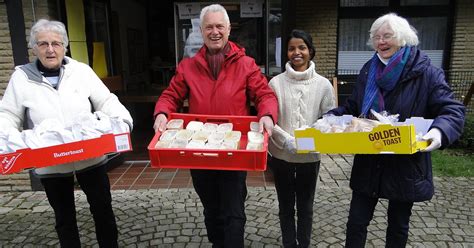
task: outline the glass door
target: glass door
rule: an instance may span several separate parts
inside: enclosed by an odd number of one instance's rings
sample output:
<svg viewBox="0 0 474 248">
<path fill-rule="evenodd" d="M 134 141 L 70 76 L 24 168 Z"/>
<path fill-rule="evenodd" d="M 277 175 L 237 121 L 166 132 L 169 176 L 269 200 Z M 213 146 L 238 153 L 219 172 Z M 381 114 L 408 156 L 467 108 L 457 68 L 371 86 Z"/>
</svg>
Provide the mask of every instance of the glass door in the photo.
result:
<svg viewBox="0 0 474 248">
<path fill-rule="evenodd" d="M 266 56 L 267 58 L 265 71 L 267 76 L 272 77 L 282 72 L 282 35 L 282 19 L 281 0 L 267 0 L 267 16 L 266 20 L 267 24 L 267 49 L 266 47 L 267 54 Z"/>
<path fill-rule="evenodd" d="M 235 1 L 219 2 L 227 11 L 231 24 L 231 32 L 229 40 L 234 42 L 245 48 L 246 54 L 253 58 L 264 74 L 271 77 L 281 72 L 281 26 L 282 19 L 281 4 L 281 0 Z M 203 44 L 199 24 L 199 15 L 202 8 L 215 2 L 174 2 L 174 9 L 175 35 L 175 47 L 176 65 L 184 58 L 193 56 Z"/>
</svg>

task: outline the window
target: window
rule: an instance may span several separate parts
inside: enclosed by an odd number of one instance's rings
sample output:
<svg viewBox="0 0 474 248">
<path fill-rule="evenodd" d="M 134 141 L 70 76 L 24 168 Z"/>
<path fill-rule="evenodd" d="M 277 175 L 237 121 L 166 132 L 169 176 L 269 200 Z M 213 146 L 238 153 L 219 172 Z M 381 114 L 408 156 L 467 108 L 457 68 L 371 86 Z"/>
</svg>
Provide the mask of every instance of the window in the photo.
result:
<svg viewBox="0 0 474 248">
<path fill-rule="evenodd" d="M 338 56 L 338 68 L 339 74 L 356 74 L 361 69 L 362 65 L 372 57 L 374 52 L 372 48 L 366 44 L 369 36 L 369 30 L 371 25 L 375 19 L 371 18 L 365 18 L 363 19 L 342 19 L 339 23 L 339 33 Z"/>
<path fill-rule="evenodd" d="M 264 30 L 264 12 L 261 17 L 241 17 L 240 12 L 240 5 L 239 1 L 234 3 L 220 3 L 226 8 L 231 24 L 231 30 L 229 40 L 235 42 L 245 48 L 246 54 L 254 58 L 257 64 L 263 66 L 265 64 L 264 45 L 265 41 Z M 180 18 L 179 11 L 179 5 L 184 3 L 175 3 L 175 25 L 176 61 L 177 63 L 184 57 L 189 55 L 185 54 L 186 40 L 189 38 L 191 33 L 193 33 L 193 27 L 194 26 L 194 34 L 200 33 L 196 36 L 202 35 L 199 28 L 199 16 L 194 17 L 197 22 L 193 25 L 191 20 L 190 18 L 185 19 Z M 202 8 L 213 3 L 209 2 L 199 2 L 199 13 Z M 202 40 L 201 43 L 195 45 L 195 50 L 202 46 Z M 191 54 L 195 55 L 192 51 Z"/>
<path fill-rule="evenodd" d="M 443 54 L 446 42 L 447 21 L 446 17 L 418 17 L 414 18 L 407 18 L 410 24 L 416 29 L 418 33 L 418 37 L 420 42 L 418 46 L 421 49 L 430 57 L 432 63 L 437 67 L 442 68 L 443 58 Z"/>
<path fill-rule="evenodd" d="M 86 29 L 86 36 L 90 65 L 96 70 L 104 71 L 109 75 L 114 75 L 112 60 L 111 46 L 109 38 L 110 36 L 108 18 L 108 10 L 107 5 L 104 1 L 98 0 L 84 0 L 84 9 Z"/>
<path fill-rule="evenodd" d="M 269 9 L 267 18 L 268 28 L 268 32 L 267 36 L 268 38 L 267 59 L 268 71 L 267 75 L 272 76 L 279 74 L 282 70 L 281 59 L 281 55 L 286 56 L 286 52 L 282 52 L 282 36 L 281 32 L 282 26 L 282 21 L 281 0 L 268 0 L 268 9 Z"/>
<path fill-rule="evenodd" d="M 437 0 L 433 1 L 423 0 L 378 1 L 364 0 L 340 0 L 338 34 L 338 74 L 357 74 L 365 62 L 367 62 L 373 55 L 374 51 L 367 43 L 369 36 L 369 30 L 374 20 L 385 13 L 394 12 L 408 19 L 411 25 L 417 30 L 420 43 L 418 47 L 428 54 L 433 64 L 438 67 L 443 68 L 443 64 L 447 64 L 446 58 L 442 54 L 447 54 L 449 48 L 448 31 L 448 21 L 452 13 L 448 0 Z M 420 16 L 419 5 L 430 5 L 430 12 L 426 15 Z M 356 6 L 358 11 L 354 11 Z"/>
<path fill-rule="evenodd" d="M 253 58 L 264 74 L 268 76 L 273 76 L 281 73 L 281 46 L 282 12 L 281 8 L 282 0 L 248 1 L 242 1 L 228 0 L 230 1 L 220 2 L 226 9 L 231 23 L 231 30 L 229 40 L 235 42 L 245 48 L 246 54 Z M 203 43 L 199 26 L 199 17 L 195 11 L 199 8 L 199 14 L 202 8 L 215 2 L 199 2 L 174 2 L 174 9 L 175 35 L 175 48 L 176 64 L 185 57 L 194 55 Z M 244 13 L 251 5 L 255 11 L 256 12 Z M 183 16 L 186 11 L 193 12 L 192 17 L 187 16 Z M 180 14 L 180 9 L 184 12 Z M 250 4 L 245 6 L 242 4 Z"/>
</svg>

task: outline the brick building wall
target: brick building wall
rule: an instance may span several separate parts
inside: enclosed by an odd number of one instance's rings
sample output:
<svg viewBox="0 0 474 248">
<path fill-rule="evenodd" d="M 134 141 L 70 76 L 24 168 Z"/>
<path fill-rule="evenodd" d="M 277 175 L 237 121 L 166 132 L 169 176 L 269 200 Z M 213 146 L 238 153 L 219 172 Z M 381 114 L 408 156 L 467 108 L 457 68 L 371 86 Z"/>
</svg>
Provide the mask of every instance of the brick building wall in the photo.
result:
<svg viewBox="0 0 474 248">
<path fill-rule="evenodd" d="M 458 0 L 456 8 L 456 16 L 454 22 L 453 39 L 451 55 L 451 59 L 450 70 L 470 70 L 474 69 L 474 15 L 471 13 L 474 13 L 474 2 L 471 0 Z"/>
<path fill-rule="evenodd" d="M 316 50 L 316 55 L 314 59 L 317 72 L 328 78 L 333 78 L 335 69 L 336 69 L 337 51 L 337 1 L 313 0 L 301 0 L 296 2 L 296 13 L 295 28 L 304 30 L 311 34 Z"/>
<path fill-rule="evenodd" d="M 48 0 L 38 0 L 34 1 L 33 6 L 31 0 L 23 0 L 22 3 L 23 7 L 23 11 L 25 23 L 25 32 L 27 43 L 29 39 L 30 29 L 34 22 L 42 18 L 49 19 L 49 17 L 48 12 L 49 14 L 48 5 Z M 31 51 L 31 49 L 29 49 L 29 54 L 30 56 L 28 60 L 33 61 L 35 57 L 34 56 Z"/>
<path fill-rule="evenodd" d="M 12 72 L 14 65 L 12 49 L 10 35 L 8 20 L 7 12 L 5 3 L 0 3 L 0 97 L 2 97 L 7 85 L 10 75 Z"/>
<path fill-rule="evenodd" d="M 14 65 L 9 26 L 7 12 L 5 3 L 1 3 L 0 6 L 0 74 L 0 97 L 2 96 L 7 86 L 10 76 L 13 71 Z M 26 173 L 22 173 L 10 175 L 0 175 L 0 191 L 25 190 L 31 190 L 30 182 L 29 178 L 29 174 L 25 172 Z"/>
<path fill-rule="evenodd" d="M 474 2 L 470 0 L 458 0 L 456 3 L 455 12 L 456 14 L 454 22 L 453 39 L 451 54 L 451 60 L 449 68 L 452 73 L 451 78 L 450 83 L 458 99 L 463 100 L 470 86 L 474 81 L 474 14 Z M 468 112 L 474 112 L 474 99 L 471 98 L 470 104 L 468 106 Z"/>
<path fill-rule="evenodd" d="M 0 99 L 3 95 L 8 83 L 10 76 L 14 69 L 14 63 L 13 56 L 7 12 L 5 3 L 0 3 L 0 80 Z M 30 28 L 36 19 L 43 17 L 47 17 L 48 9 L 47 0 L 42 0 L 34 1 L 35 6 L 32 6 L 32 1 L 26 0 L 22 0 L 26 31 L 25 29 L 27 41 L 29 37 Z M 31 185 L 29 173 L 26 171 L 21 173 L 9 175 L 0 175 L 0 191 L 26 191 L 31 190 Z M 34 58 L 33 54 L 29 51 L 31 62 Z"/>
</svg>

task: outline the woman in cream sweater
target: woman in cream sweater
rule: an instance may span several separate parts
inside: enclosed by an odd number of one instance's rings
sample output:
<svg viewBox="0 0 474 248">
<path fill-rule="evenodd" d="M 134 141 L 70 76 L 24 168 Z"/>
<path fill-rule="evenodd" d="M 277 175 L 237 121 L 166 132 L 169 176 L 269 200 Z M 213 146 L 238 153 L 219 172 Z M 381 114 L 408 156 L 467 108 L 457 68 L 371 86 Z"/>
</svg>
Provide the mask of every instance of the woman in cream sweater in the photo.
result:
<svg viewBox="0 0 474 248">
<path fill-rule="evenodd" d="M 305 125 L 309 126 L 316 122 L 323 114 L 335 107 L 335 98 L 332 86 L 328 80 L 320 75 L 315 70 L 315 64 L 312 60 L 315 55 L 315 49 L 313 45 L 311 36 L 302 30 L 292 30 L 287 42 L 288 46 L 287 55 L 289 60 L 286 64 L 286 71 L 273 78 L 269 84 L 277 96 L 279 104 L 278 123 L 274 128 L 269 147 L 270 156 L 269 165 L 274 175 L 279 204 L 279 214 L 283 247 L 309 247 L 311 238 L 313 210 L 313 204 L 320 163 L 320 154 L 316 153 L 306 154 L 296 154 L 296 147 L 294 135 L 294 130 Z M 296 204 L 297 221 L 295 224 L 295 202 Z"/>
</svg>

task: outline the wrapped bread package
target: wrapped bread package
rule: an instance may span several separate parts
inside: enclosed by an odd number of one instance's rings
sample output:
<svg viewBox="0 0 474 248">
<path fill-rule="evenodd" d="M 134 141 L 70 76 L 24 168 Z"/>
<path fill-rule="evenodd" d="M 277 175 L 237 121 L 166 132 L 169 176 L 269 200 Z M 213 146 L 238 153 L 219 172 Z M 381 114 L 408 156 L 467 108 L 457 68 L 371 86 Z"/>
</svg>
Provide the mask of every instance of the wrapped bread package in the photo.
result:
<svg viewBox="0 0 474 248">
<path fill-rule="evenodd" d="M 238 148 L 238 142 L 234 141 L 224 141 L 223 143 L 222 141 L 221 149 L 230 150 L 237 150 Z"/>
<path fill-rule="evenodd" d="M 207 132 L 210 133 L 216 132 L 218 127 L 218 124 L 212 123 L 204 123 L 203 128 L 202 126 L 202 130 Z"/>
<path fill-rule="evenodd" d="M 191 138 L 191 140 L 201 141 L 206 142 L 208 139 L 210 135 L 210 133 L 206 131 L 202 130 L 198 131 L 194 132 L 194 133 Z"/>
<path fill-rule="evenodd" d="M 186 128 L 187 130 L 196 131 L 197 131 L 201 130 L 204 125 L 204 123 L 199 121 L 191 121 L 187 124 Z"/>
<path fill-rule="evenodd" d="M 262 150 L 263 148 L 263 143 L 257 143 L 249 142 L 246 147 L 246 150 Z"/>
<path fill-rule="evenodd" d="M 250 131 L 247 133 L 248 137 L 248 141 L 251 143 L 263 143 L 264 139 L 264 135 L 262 133 L 253 131 Z"/>
<path fill-rule="evenodd" d="M 173 140 L 176 136 L 178 132 L 178 130 L 167 130 L 163 132 L 160 137 L 160 140 L 165 141 L 169 141 Z"/>
<path fill-rule="evenodd" d="M 205 149 L 221 149 L 222 143 L 209 143 L 208 141 L 205 145 Z"/>
<path fill-rule="evenodd" d="M 184 120 L 182 119 L 173 119 L 169 120 L 166 126 L 166 129 L 183 129 L 184 124 Z"/>
<path fill-rule="evenodd" d="M 180 130 L 176 133 L 175 139 L 183 140 L 187 142 L 188 141 L 189 141 L 194 133 L 192 130 L 184 129 Z"/>
<path fill-rule="evenodd" d="M 169 146 L 169 148 L 186 148 L 186 147 L 188 143 L 188 141 L 186 140 L 174 139 Z"/>
<path fill-rule="evenodd" d="M 380 122 L 375 120 L 358 118 L 353 118 L 351 121 L 350 125 L 343 131 L 346 132 L 370 132 L 374 128 L 377 126 L 383 124 Z"/>
<path fill-rule="evenodd" d="M 225 133 L 223 132 L 215 132 L 210 135 L 209 134 L 208 141 L 210 143 L 222 143 L 224 139 L 225 135 Z"/>
<path fill-rule="evenodd" d="M 205 148 L 205 141 L 199 140 L 191 140 L 186 146 L 186 148 L 191 149 L 201 149 Z"/>
<path fill-rule="evenodd" d="M 223 124 L 219 124 L 217 130 L 215 131 L 220 132 L 229 132 L 233 130 L 233 124 L 231 123 L 221 123 Z"/>
<path fill-rule="evenodd" d="M 170 144 L 171 144 L 172 140 L 161 140 L 157 141 L 157 142 L 155 146 L 155 148 L 169 148 Z"/>
<path fill-rule="evenodd" d="M 253 131 L 258 132 L 259 130 L 259 122 L 250 122 L 250 131 Z"/>
<path fill-rule="evenodd" d="M 225 133 L 224 140 L 224 141 L 228 141 L 239 142 L 241 138 L 241 132 L 239 131 L 233 131 Z"/>
</svg>

